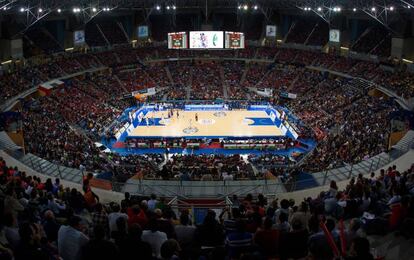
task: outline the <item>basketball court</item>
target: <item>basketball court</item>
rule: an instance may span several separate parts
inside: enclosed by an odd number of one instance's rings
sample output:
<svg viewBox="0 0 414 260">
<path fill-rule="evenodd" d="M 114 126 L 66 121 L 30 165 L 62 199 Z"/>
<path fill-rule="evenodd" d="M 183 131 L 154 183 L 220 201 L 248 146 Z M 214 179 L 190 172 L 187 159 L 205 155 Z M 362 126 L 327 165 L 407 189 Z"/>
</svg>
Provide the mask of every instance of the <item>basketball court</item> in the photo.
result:
<svg viewBox="0 0 414 260">
<path fill-rule="evenodd" d="M 284 135 L 271 119 L 268 114 L 264 111 L 235 110 L 227 111 L 189 111 L 179 110 L 178 118 L 176 109 L 173 116 L 168 118 L 168 111 L 151 111 L 146 114 L 144 119 L 140 122 L 138 126 L 131 130 L 128 135 L 130 137 L 164 137 L 169 138 L 178 137 L 201 138 L 206 137 L 210 138 L 231 137 L 279 137 Z M 196 122 L 196 113 L 199 119 Z"/>
</svg>

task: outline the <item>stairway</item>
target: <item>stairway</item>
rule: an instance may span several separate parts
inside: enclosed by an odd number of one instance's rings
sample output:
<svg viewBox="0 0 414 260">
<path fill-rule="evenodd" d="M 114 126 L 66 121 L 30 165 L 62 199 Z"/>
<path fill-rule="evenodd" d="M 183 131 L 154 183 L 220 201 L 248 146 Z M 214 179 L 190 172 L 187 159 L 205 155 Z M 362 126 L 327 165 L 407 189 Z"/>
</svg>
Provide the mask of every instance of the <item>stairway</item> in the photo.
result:
<svg viewBox="0 0 414 260">
<path fill-rule="evenodd" d="M 129 92 L 128 91 L 124 86 L 124 85 L 117 75 L 113 75 L 113 76 L 119 84 L 119 85 L 125 92 Z"/>
<path fill-rule="evenodd" d="M 175 86 L 175 83 L 171 73 L 168 67 L 169 66 L 165 66 L 164 68 L 167 76 L 173 86 Z"/>
<path fill-rule="evenodd" d="M 227 87 L 225 83 L 225 79 L 224 70 L 222 66 L 220 66 L 219 69 L 220 78 L 222 83 L 223 91 L 223 95 L 224 99 L 227 99 L 228 97 L 227 91 Z"/>
</svg>

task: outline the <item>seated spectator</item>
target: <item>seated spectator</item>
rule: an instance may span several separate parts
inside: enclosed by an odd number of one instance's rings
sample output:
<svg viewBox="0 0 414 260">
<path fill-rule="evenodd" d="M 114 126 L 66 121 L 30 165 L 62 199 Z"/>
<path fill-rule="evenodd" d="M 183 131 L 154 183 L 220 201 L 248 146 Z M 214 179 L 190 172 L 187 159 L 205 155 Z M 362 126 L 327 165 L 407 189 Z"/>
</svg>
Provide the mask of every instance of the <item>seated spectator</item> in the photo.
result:
<svg viewBox="0 0 414 260">
<path fill-rule="evenodd" d="M 224 232 L 223 228 L 217 221 L 215 212 L 210 210 L 207 214 L 203 221 L 202 225 L 198 226 L 196 230 L 195 237 L 195 242 L 200 246 L 204 246 L 213 247 L 222 245 L 224 240 Z"/>
<path fill-rule="evenodd" d="M 85 260 L 94 259 L 98 259 L 102 260 L 107 259 L 116 259 L 119 253 L 118 249 L 112 241 L 105 240 L 105 228 L 99 225 L 94 228 L 94 238 L 90 240 L 87 244 L 83 246 L 82 251 L 82 255 L 81 259 Z"/>
<path fill-rule="evenodd" d="M 301 221 L 298 219 L 292 222 L 292 231 L 282 234 L 280 238 L 280 242 L 279 246 L 280 250 L 280 259 L 288 259 L 292 258 L 297 259 L 304 257 L 308 254 L 308 240 L 309 234 L 307 229 L 303 228 Z"/>
<path fill-rule="evenodd" d="M 128 234 L 126 238 L 123 243 L 119 245 L 120 259 L 124 259 L 127 260 L 131 259 L 136 259 L 136 253 L 139 252 L 139 258 L 145 260 L 152 259 L 152 249 L 150 244 L 141 240 L 142 232 L 143 234 L 141 227 L 137 224 L 132 224 L 128 230 Z"/>
<path fill-rule="evenodd" d="M 109 232 L 109 225 L 108 216 L 101 203 L 97 203 L 95 206 L 94 212 L 92 214 L 92 225 L 93 227 L 100 226 L 104 227 L 106 234 L 110 233 Z"/>
<path fill-rule="evenodd" d="M 118 231 L 117 224 L 117 219 L 120 218 L 124 218 L 126 222 L 127 220 L 128 222 L 128 215 L 120 212 L 120 208 L 119 204 L 115 203 L 112 206 L 112 211 L 108 216 L 109 226 L 109 230 L 112 235 L 112 232 Z"/>
<path fill-rule="evenodd" d="M 182 247 L 186 247 L 190 246 L 193 242 L 196 228 L 195 226 L 191 225 L 191 221 L 189 217 L 189 213 L 187 212 L 183 212 L 180 216 L 180 224 L 175 226 L 175 232 L 177 237 L 177 241 L 179 242 Z"/>
<path fill-rule="evenodd" d="M 160 250 L 161 252 L 161 256 L 163 260 L 176 260 L 180 258 L 178 257 L 181 250 L 179 243 L 175 240 L 173 239 L 169 239 L 163 243 Z"/>
<path fill-rule="evenodd" d="M 14 260 L 25 260 L 29 259 L 38 260 L 46 260 L 50 259 L 50 255 L 41 247 L 41 232 L 40 228 L 37 224 L 31 223 L 24 223 L 19 229 L 20 241 L 14 253 Z M 77 259 L 75 258 L 64 258 L 67 259 Z M 76 245 L 74 249 L 76 249 Z M 64 254 L 59 254 L 62 255 Z"/>
<path fill-rule="evenodd" d="M 148 223 L 148 230 L 144 230 L 142 236 L 142 240 L 143 242 L 147 242 L 151 246 L 152 250 L 152 255 L 155 257 L 160 258 L 161 256 L 161 247 L 164 242 L 167 241 L 167 235 L 163 232 L 158 231 L 158 224 L 157 219 L 153 218 L 151 218 Z"/>
<path fill-rule="evenodd" d="M 57 222 L 54 214 L 51 210 L 47 210 L 44 214 L 44 221 L 42 224 L 47 238 L 49 242 L 57 242 L 58 234 L 59 228 L 60 230 L 60 226 Z"/>
<path fill-rule="evenodd" d="M 370 250 L 371 250 L 369 241 L 365 238 L 356 237 L 352 242 L 351 247 L 351 256 L 350 256 L 345 259 L 350 260 L 373 260 L 374 258 L 370 252 Z"/>
<path fill-rule="evenodd" d="M 82 247 L 88 243 L 90 239 L 80 230 L 83 230 L 83 226 L 81 224 L 81 218 L 77 216 L 72 216 L 69 220 L 68 225 L 61 226 L 58 232 L 58 244 L 59 254 L 63 259 L 68 260 L 77 260 L 81 258 L 81 251 Z"/>
<path fill-rule="evenodd" d="M 229 251 L 228 253 L 229 253 L 230 258 L 234 258 L 236 259 L 240 257 L 244 252 L 248 252 L 251 248 L 252 244 L 252 239 L 253 237 L 251 233 L 246 232 L 246 224 L 244 220 L 238 220 L 236 224 L 236 230 L 227 235 L 226 240 L 226 245 Z"/>
<path fill-rule="evenodd" d="M 279 254 L 279 247 L 280 233 L 278 230 L 272 229 L 272 225 L 273 223 L 271 219 L 272 218 L 266 218 L 264 222 L 263 227 L 262 229 L 258 229 L 254 236 L 254 243 L 259 246 L 260 249 L 263 255 L 267 258 L 273 258 L 278 256 Z"/>
<path fill-rule="evenodd" d="M 313 257 L 317 259 L 332 259 L 334 255 L 333 250 L 330 246 L 326 237 L 323 231 L 321 231 L 317 233 L 310 236 L 308 242 L 309 250 Z M 335 221 L 332 219 L 327 219 L 325 224 L 327 229 L 331 234 L 335 242 L 335 243 L 339 244 L 339 237 L 335 230 Z"/>
</svg>

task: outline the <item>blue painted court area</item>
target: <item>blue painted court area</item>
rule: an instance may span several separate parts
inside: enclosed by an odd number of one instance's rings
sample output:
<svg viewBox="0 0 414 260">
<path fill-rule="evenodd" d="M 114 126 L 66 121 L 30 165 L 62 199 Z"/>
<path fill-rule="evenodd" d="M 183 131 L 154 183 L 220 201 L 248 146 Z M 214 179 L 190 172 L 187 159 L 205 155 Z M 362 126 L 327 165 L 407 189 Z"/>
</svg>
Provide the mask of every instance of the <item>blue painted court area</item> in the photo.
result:
<svg viewBox="0 0 414 260">
<path fill-rule="evenodd" d="M 166 126 L 165 125 L 160 123 L 160 120 L 161 122 L 162 118 L 150 118 L 152 119 L 148 119 L 148 125 L 147 125 L 147 121 L 146 120 L 142 120 L 138 125 L 138 127 L 143 126 Z"/>
<path fill-rule="evenodd" d="M 245 119 L 251 120 L 254 122 L 251 124 L 248 125 L 250 126 L 273 126 L 276 124 L 269 118 L 258 118 L 252 117 L 248 117 Z"/>
</svg>

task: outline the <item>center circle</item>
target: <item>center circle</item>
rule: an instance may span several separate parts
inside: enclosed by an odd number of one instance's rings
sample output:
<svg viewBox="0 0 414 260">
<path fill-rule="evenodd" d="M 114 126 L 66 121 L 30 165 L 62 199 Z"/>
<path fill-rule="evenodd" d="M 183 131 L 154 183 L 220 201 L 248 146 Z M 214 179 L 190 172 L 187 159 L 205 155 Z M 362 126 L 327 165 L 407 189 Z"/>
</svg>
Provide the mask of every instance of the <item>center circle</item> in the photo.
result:
<svg viewBox="0 0 414 260">
<path fill-rule="evenodd" d="M 215 120 L 213 119 L 202 119 L 198 120 L 198 123 L 202 125 L 211 125 L 215 123 Z"/>
</svg>

